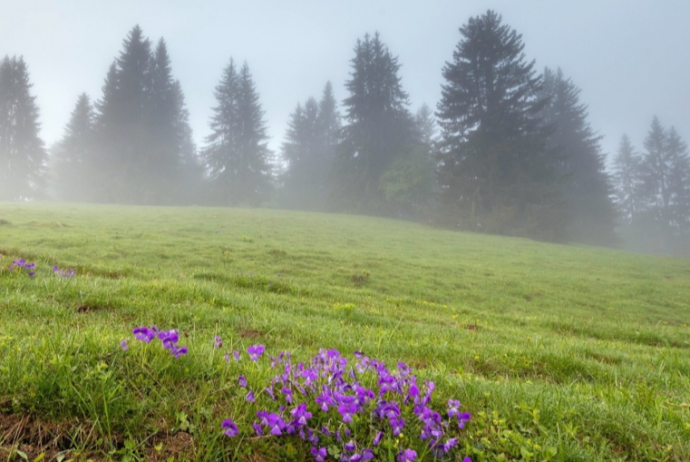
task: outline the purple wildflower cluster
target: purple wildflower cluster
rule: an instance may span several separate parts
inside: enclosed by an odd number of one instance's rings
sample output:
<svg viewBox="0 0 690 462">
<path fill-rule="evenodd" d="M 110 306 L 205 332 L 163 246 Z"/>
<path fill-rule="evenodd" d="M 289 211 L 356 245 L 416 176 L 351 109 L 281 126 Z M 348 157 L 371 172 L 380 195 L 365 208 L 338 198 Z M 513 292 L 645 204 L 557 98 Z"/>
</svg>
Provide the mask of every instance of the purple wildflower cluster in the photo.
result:
<svg viewBox="0 0 690 462">
<path fill-rule="evenodd" d="M 11 264 L 6 267 L 12 274 L 16 271 L 19 273 L 26 272 L 27 275 L 32 278 L 36 276 L 35 270 L 36 270 L 36 262 L 29 262 L 22 258 L 20 259 L 13 260 Z M 74 277 L 76 274 L 73 269 L 65 270 L 60 270 L 58 266 L 54 266 L 53 269 L 54 274 L 61 277 L 70 278 Z M 0 254 L 0 261 L 4 256 Z"/>
<path fill-rule="evenodd" d="M 176 359 L 188 353 L 188 348 L 185 346 L 178 346 L 177 344 L 179 340 L 179 332 L 176 330 L 161 331 L 157 327 L 153 326 L 149 327 L 141 326 L 133 329 L 131 334 L 134 334 L 136 339 L 148 343 L 157 338 L 160 340 L 164 348 L 170 352 Z M 128 349 L 125 339 L 120 344 L 125 351 Z"/>
<path fill-rule="evenodd" d="M 361 352 L 356 352 L 354 366 L 348 367 L 348 360 L 336 350 L 321 350 L 309 363 L 293 364 L 289 352 L 283 352 L 276 357 L 271 357 L 271 367 L 280 371 L 265 388 L 252 390 L 245 376 L 238 377 L 239 386 L 247 389 L 247 401 L 254 401 L 254 391 L 261 392 L 275 402 L 276 412 L 259 410 L 251 426 L 257 436 L 273 436 L 294 435 L 310 443 L 312 455 L 317 462 L 332 460 L 359 462 L 373 459 L 387 434 L 386 445 L 395 451 L 397 462 L 409 462 L 418 460 L 418 452 L 411 448 L 402 446 L 401 441 L 408 441 L 413 434 L 423 441 L 419 446 L 424 448 L 420 459 L 430 454 L 439 459 L 449 456 L 452 449 L 458 445 L 458 438 L 450 436 L 451 432 L 463 429 L 470 418 L 470 413 L 459 412 L 460 404 L 458 400 L 448 400 L 444 416 L 430 407 L 435 384 L 430 381 L 420 384 L 407 365 L 399 362 L 395 371 L 389 370 L 384 363 L 368 357 Z M 228 437 L 235 437 L 241 432 L 231 419 L 225 419 L 221 425 Z M 264 351 L 263 345 L 253 345 L 247 351 L 252 361 L 257 361 Z M 370 420 L 369 426 L 356 425 L 363 419 Z M 365 383 L 376 384 L 368 389 Z M 470 462 L 470 457 L 465 457 L 464 462 Z M 234 351 L 237 360 L 241 357 Z"/>
<path fill-rule="evenodd" d="M 52 268 L 54 275 L 64 278 L 71 278 L 75 276 L 76 272 L 72 269 L 67 270 L 61 269 L 60 269 L 57 265 Z"/>
<path fill-rule="evenodd" d="M 7 265 L 10 272 L 14 272 L 15 270 L 22 271 L 26 270 L 28 276 L 33 278 L 35 276 L 35 272 L 36 264 L 27 262 L 25 259 L 18 259 L 13 261 L 11 265 Z"/>
</svg>

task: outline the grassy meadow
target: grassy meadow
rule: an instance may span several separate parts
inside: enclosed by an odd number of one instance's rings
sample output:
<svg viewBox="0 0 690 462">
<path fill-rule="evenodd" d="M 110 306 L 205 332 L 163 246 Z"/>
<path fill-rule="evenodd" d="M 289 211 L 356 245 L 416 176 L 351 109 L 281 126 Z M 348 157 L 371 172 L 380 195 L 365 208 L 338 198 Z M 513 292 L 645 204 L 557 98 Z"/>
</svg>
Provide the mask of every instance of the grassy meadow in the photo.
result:
<svg viewBox="0 0 690 462">
<path fill-rule="evenodd" d="M 457 434 L 459 444 L 448 460 L 497 461 L 689 461 L 690 452 L 690 261 L 637 255 L 609 249 L 544 244 L 528 240 L 452 232 L 406 222 L 365 217 L 222 208 L 170 208 L 0 203 L 0 460 L 230 460 L 249 461 L 315 460 L 299 437 L 256 437 L 250 427 L 257 411 L 271 401 L 263 393 L 250 403 L 236 380 L 242 374 L 252 383 L 267 383 L 274 374 L 267 356 L 288 350 L 296 361 L 308 361 L 322 348 L 336 349 L 350 359 L 357 349 L 393 367 L 401 360 L 410 366 L 420 382 L 435 382 L 434 404 L 441 410 L 449 398 L 458 399 L 473 418 Z M 130 332 L 136 326 L 177 329 L 189 353 L 177 360 L 158 344 L 138 342 Z M 258 344 L 266 345 L 266 359 L 225 362 L 225 355 Z M 416 445 L 407 432 L 376 453 L 376 460 L 391 460 L 391 445 Z M 7 267 L 20 258 L 36 263 L 35 276 Z M 237 438 L 223 436 L 221 421 L 232 418 L 241 431 Z M 75 270 L 76 277 L 56 277 L 52 267 Z M 223 347 L 214 347 L 214 335 L 222 337 Z"/>
</svg>

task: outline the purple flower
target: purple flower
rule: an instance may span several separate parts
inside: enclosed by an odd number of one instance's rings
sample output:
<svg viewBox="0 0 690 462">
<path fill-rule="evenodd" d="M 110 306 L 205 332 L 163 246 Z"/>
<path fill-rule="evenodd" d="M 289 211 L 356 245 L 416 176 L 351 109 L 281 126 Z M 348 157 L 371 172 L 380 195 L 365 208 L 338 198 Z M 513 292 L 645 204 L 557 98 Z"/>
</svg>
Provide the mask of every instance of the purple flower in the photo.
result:
<svg viewBox="0 0 690 462">
<path fill-rule="evenodd" d="M 28 273 L 29 277 L 33 277 L 32 278 L 35 276 L 35 272 L 32 271 Z"/>
<path fill-rule="evenodd" d="M 241 357 L 240 353 L 236 350 L 234 350 L 233 353 L 234 357 L 236 361 L 240 361 Z"/>
<path fill-rule="evenodd" d="M 338 406 L 338 411 L 342 416 L 343 422 L 353 422 L 352 416 L 357 412 L 357 406 L 353 403 L 349 404 L 345 403 Z"/>
<path fill-rule="evenodd" d="M 308 412 L 306 403 L 302 403 L 292 410 L 290 412 L 293 418 L 299 426 L 303 426 L 307 424 L 307 420 L 312 417 L 312 413 Z"/>
<path fill-rule="evenodd" d="M 220 337 L 221 336 L 215 335 L 215 340 L 214 344 L 215 348 L 221 348 L 222 346 L 222 338 Z"/>
<path fill-rule="evenodd" d="M 182 356 L 188 353 L 188 349 L 186 346 L 180 347 L 175 346 L 177 345 L 173 345 L 170 350 L 170 353 L 174 355 L 176 359 L 178 359 Z"/>
<path fill-rule="evenodd" d="M 224 433 L 226 435 L 230 437 L 234 437 L 238 435 L 239 434 L 239 430 L 237 426 L 232 420 L 228 419 L 227 419 L 222 422 L 221 426 L 226 429 Z"/>
<path fill-rule="evenodd" d="M 126 339 L 123 339 L 120 343 L 121 348 L 125 351 L 128 351 L 129 348 L 128 347 Z"/>
<path fill-rule="evenodd" d="M 472 462 L 471 458 L 468 456 L 467 456 L 463 458 L 463 462 Z"/>
<path fill-rule="evenodd" d="M 137 327 L 132 330 L 132 332 L 137 340 L 140 340 L 149 343 L 152 339 L 156 337 L 158 330 L 154 325 L 150 328 L 144 326 L 140 327 Z"/>
<path fill-rule="evenodd" d="M 316 458 L 314 459 L 318 462 L 324 462 L 326 457 L 327 457 L 327 449 L 323 447 L 312 447 L 311 450 L 311 454 Z"/>
<path fill-rule="evenodd" d="M 242 387 L 247 387 L 248 382 L 247 381 L 246 377 L 242 375 L 241 374 L 238 378 L 239 385 Z"/>
<path fill-rule="evenodd" d="M 248 348 L 247 351 L 250 356 L 251 361 L 257 361 L 263 354 L 265 349 L 264 345 L 253 345 Z"/>
<path fill-rule="evenodd" d="M 282 432 L 286 427 L 286 425 L 282 418 L 278 415 L 273 413 L 269 413 L 265 411 L 258 411 L 257 415 L 261 420 L 261 424 L 269 428 L 271 434 L 280 436 Z"/>
<path fill-rule="evenodd" d="M 162 342 L 165 349 L 169 349 L 173 347 L 173 345 L 179 341 L 179 335 L 175 329 L 167 331 L 162 331 L 158 333 L 158 337 Z"/>
<path fill-rule="evenodd" d="M 249 390 L 246 395 L 245 400 L 249 402 L 255 402 L 255 396 L 253 392 L 253 391 Z"/>
<path fill-rule="evenodd" d="M 397 454 L 397 456 L 396 460 L 399 462 L 410 462 L 415 460 L 417 456 L 417 452 L 411 449 L 405 449 Z"/>
<path fill-rule="evenodd" d="M 52 268 L 52 269 L 54 272 L 58 272 L 59 271 L 59 267 L 57 265 Z"/>
<path fill-rule="evenodd" d="M 404 427 L 405 423 L 404 419 L 398 417 L 394 417 L 390 419 L 390 423 L 393 430 L 393 435 L 399 435 L 402 431 Z"/>
<path fill-rule="evenodd" d="M 377 446 L 379 445 L 381 441 L 383 436 L 383 432 L 379 431 L 374 439 L 372 443 L 373 446 Z"/>
</svg>

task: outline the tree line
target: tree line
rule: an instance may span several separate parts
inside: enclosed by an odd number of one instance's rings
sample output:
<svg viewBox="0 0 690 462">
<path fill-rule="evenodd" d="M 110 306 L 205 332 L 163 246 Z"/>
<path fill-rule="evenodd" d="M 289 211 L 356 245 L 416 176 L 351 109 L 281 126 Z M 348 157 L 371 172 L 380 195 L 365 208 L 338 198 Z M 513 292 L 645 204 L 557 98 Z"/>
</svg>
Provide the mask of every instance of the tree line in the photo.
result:
<svg viewBox="0 0 690 462">
<path fill-rule="evenodd" d="M 626 246 L 675 254 L 687 247 L 690 224 L 690 172 L 687 146 L 673 128 L 666 130 L 655 118 L 641 156 L 624 137 L 611 174 L 607 172 L 599 136 L 588 122 L 587 107 L 579 100 L 580 89 L 558 69 L 538 69 L 525 55 L 522 36 L 491 10 L 462 25 L 458 44 L 442 70 L 444 82 L 435 112 L 426 105 L 413 112 L 402 84 L 398 57 L 392 54 L 377 32 L 356 41 L 350 76 L 344 85 L 348 95 L 339 106 L 328 81 L 318 97 L 298 103 L 290 116 L 283 144 L 277 153 L 271 152 L 260 98 L 247 63 L 238 66 L 231 57 L 214 91 L 216 101 L 203 147 L 195 147 L 180 82 L 174 79 L 165 41 L 161 38 L 154 47 L 138 25 L 127 34 L 121 52 L 107 71 L 100 98 L 94 102 L 85 94 L 79 95 L 62 139 L 47 151 L 39 136 L 38 110 L 23 59 L 6 57 L 0 63 L 0 201 L 51 196 L 61 200 L 153 205 L 198 204 L 229 206 L 271 206 L 305 210 L 370 214 L 423 221 L 459 229 L 527 237 L 549 241 Z"/>
</svg>

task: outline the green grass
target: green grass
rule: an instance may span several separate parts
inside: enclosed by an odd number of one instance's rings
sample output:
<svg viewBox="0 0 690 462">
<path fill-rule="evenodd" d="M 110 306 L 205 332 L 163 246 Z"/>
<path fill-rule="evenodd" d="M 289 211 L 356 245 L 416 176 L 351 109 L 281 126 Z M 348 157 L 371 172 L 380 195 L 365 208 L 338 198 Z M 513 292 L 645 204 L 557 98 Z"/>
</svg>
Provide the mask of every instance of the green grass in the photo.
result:
<svg viewBox="0 0 690 462">
<path fill-rule="evenodd" d="M 270 354 L 289 349 L 297 360 L 308 360 L 321 348 L 335 348 L 350 357 L 356 349 L 392 364 L 405 360 L 420 379 L 436 381 L 439 404 L 454 396 L 473 417 L 462 437 L 457 460 L 468 454 L 476 461 L 688 461 L 690 452 L 690 260 L 641 256 L 608 249 L 551 245 L 526 240 L 451 232 L 410 223 L 373 218 L 264 210 L 96 206 L 0 203 L 0 242 L 0 460 L 44 458 L 150 460 L 311 460 L 297 440 L 247 437 L 232 440 L 221 435 L 220 422 L 230 416 L 247 432 L 261 401 L 249 404 L 235 382 L 238 373 L 265 382 L 275 371 L 252 364 L 224 362 L 223 353 L 263 342 Z M 136 325 L 180 328 L 191 353 L 177 361 L 156 345 L 135 342 L 130 332 Z M 5 269 L 15 257 L 37 262 L 39 269 L 34 279 Z M 77 270 L 73 280 L 53 277 L 52 265 Z M 212 348 L 216 332 L 225 339 L 222 351 Z M 126 337 L 131 349 L 125 353 L 118 345 Z"/>
</svg>

